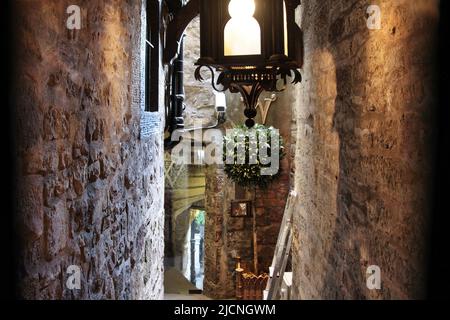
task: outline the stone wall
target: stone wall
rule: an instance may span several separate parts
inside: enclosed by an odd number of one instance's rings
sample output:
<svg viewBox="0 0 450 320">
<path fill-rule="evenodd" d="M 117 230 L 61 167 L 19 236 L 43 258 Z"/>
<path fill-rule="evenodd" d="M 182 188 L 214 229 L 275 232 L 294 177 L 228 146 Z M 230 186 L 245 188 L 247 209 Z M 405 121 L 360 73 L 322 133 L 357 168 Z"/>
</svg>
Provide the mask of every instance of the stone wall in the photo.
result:
<svg viewBox="0 0 450 320">
<path fill-rule="evenodd" d="M 205 267 L 204 290 L 207 296 L 219 299 L 228 298 L 233 298 L 235 295 L 235 276 L 234 271 L 236 264 L 236 257 L 240 256 L 243 260 L 247 267 L 247 262 L 252 260 L 253 253 L 252 248 L 252 219 L 244 218 L 232 218 L 230 214 L 231 210 L 231 202 L 235 197 L 235 191 L 234 184 L 226 176 L 222 166 L 208 166 L 206 170 L 206 195 L 205 204 L 207 214 L 205 224 Z"/>
<path fill-rule="evenodd" d="M 82 10 L 82 30 L 72 31 L 66 30 L 67 8 L 72 2 L 59 0 L 29 1 L 16 1 L 14 33 L 17 40 L 15 53 L 16 67 L 13 96 L 16 116 L 15 130 L 17 150 L 18 223 L 21 242 L 19 279 L 21 297 L 32 299 L 161 299 L 163 292 L 164 217 L 163 212 L 163 155 L 162 134 L 157 133 L 146 139 L 140 139 L 141 96 L 140 91 L 140 54 L 141 1 L 77 1 Z M 81 290 L 68 290 L 65 284 L 68 278 L 66 271 L 71 264 L 81 267 Z"/>
<path fill-rule="evenodd" d="M 295 213 L 295 234 L 293 246 L 294 298 L 309 299 L 406 299 L 423 297 L 425 276 L 424 264 L 429 211 L 432 144 L 429 143 L 433 133 L 432 122 L 435 110 L 434 70 L 435 38 L 438 19 L 438 1 L 432 0 L 362 1 L 304 0 L 299 15 L 305 35 L 305 60 L 302 85 L 295 89 L 294 95 L 300 97 L 296 107 L 296 127 L 295 185 L 299 194 L 298 209 Z M 369 291 L 366 286 L 366 271 L 369 264 L 381 267 L 382 290 Z M 366 10 L 370 4 L 378 4 L 381 10 L 381 30 L 368 30 Z"/>
<path fill-rule="evenodd" d="M 185 32 L 184 43 L 184 69 L 185 75 L 184 79 L 185 99 L 185 124 L 186 128 L 190 128 L 202 126 L 210 126 L 217 123 L 217 117 L 215 113 L 215 97 L 214 92 L 211 86 L 210 76 L 208 72 L 204 72 L 205 81 L 200 82 L 195 79 L 194 74 L 196 68 L 195 64 L 200 56 L 200 20 L 198 16 L 189 24 Z"/>
</svg>

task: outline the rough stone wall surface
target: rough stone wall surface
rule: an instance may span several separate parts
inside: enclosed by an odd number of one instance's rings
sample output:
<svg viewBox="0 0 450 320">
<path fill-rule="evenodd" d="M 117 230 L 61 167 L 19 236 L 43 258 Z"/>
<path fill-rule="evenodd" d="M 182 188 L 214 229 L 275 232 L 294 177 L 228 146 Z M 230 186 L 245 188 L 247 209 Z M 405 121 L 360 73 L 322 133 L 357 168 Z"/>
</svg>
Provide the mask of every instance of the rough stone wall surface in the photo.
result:
<svg viewBox="0 0 450 320">
<path fill-rule="evenodd" d="M 194 74 L 196 68 L 195 64 L 200 55 L 200 20 L 198 16 L 189 24 L 185 32 L 184 45 L 184 68 L 185 75 L 184 79 L 185 97 L 185 124 L 186 128 L 197 127 L 201 125 L 206 126 L 214 125 L 217 121 L 215 110 L 215 95 L 211 83 L 209 71 L 202 73 L 206 81 L 200 82 L 195 79 Z"/>
<path fill-rule="evenodd" d="M 305 35 L 305 59 L 303 84 L 296 89 L 299 99 L 296 108 L 296 128 L 295 185 L 299 195 L 298 209 L 295 213 L 293 250 L 294 298 L 309 299 L 406 299 L 423 297 L 425 276 L 424 263 L 429 207 L 428 185 L 430 181 L 432 148 L 430 142 L 434 109 L 434 40 L 438 19 L 438 1 L 430 0 L 367 1 L 305 0 L 302 4 L 301 25 Z M 369 264 L 381 267 L 382 290 L 369 291 L 366 286 L 366 271 Z M 370 4 L 378 4 L 381 10 L 381 30 L 368 30 L 366 11 Z"/>
<path fill-rule="evenodd" d="M 163 294 L 164 215 L 163 210 L 163 156 L 162 133 L 144 140 L 140 140 L 140 18 L 141 2 L 116 0 L 100 1 L 77 1 L 82 10 L 82 30 L 72 31 L 66 30 L 67 8 L 71 1 L 50 0 L 46 1 L 16 1 L 16 23 L 14 33 L 20 50 L 16 50 L 17 69 L 14 90 L 16 119 L 18 208 L 18 223 L 21 237 L 20 266 L 20 294 L 27 299 L 161 299 Z M 81 267 L 81 290 L 70 290 L 65 286 L 69 275 L 65 272 L 71 264 Z"/>
<path fill-rule="evenodd" d="M 222 166 L 208 166 L 206 169 L 206 194 L 205 205 L 206 209 L 205 232 L 205 268 L 204 291 L 207 296 L 219 299 L 235 297 L 235 282 L 234 271 L 236 262 L 235 258 L 239 256 L 245 261 L 251 261 L 252 257 L 252 223 L 251 219 L 241 218 L 233 218 L 230 216 L 231 208 L 231 200 L 234 199 L 234 185 L 226 176 Z"/>
</svg>

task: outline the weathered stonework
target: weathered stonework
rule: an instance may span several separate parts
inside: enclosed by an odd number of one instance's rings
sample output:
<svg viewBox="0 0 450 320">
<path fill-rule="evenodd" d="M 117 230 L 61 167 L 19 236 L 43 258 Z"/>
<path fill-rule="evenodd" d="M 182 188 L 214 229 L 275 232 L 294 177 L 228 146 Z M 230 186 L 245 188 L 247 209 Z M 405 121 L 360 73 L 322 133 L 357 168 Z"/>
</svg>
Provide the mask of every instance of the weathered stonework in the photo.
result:
<svg viewBox="0 0 450 320">
<path fill-rule="evenodd" d="M 294 274 L 293 295 L 295 299 L 401 299 L 420 298 L 424 296 L 426 241 L 430 208 L 429 185 L 431 177 L 432 120 L 435 109 L 434 47 L 438 16 L 438 1 L 419 0 L 413 2 L 405 0 L 393 1 L 381 0 L 374 3 L 366 1 L 304 0 L 299 16 L 305 36 L 305 61 L 302 84 L 291 94 L 300 98 L 296 104 L 296 123 L 295 187 L 299 194 L 298 207 L 294 217 L 293 270 Z M 382 273 L 382 289 L 371 291 L 366 288 L 366 270 L 369 265 L 379 265 Z M 368 30 L 366 11 L 370 4 L 380 5 L 382 22 L 380 30 Z"/>
<path fill-rule="evenodd" d="M 235 288 L 234 272 L 236 260 L 234 258 L 240 256 L 247 261 L 251 259 L 252 255 L 251 238 L 252 240 L 252 228 L 251 219 L 239 218 L 231 218 L 229 214 L 231 210 L 231 200 L 234 199 L 234 185 L 226 176 L 222 166 L 208 166 L 206 170 L 206 194 L 205 205 L 207 214 L 205 224 L 205 267 L 204 290 L 206 295 L 213 298 L 234 298 Z"/>
<path fill-rule="evenodd" d="M 18 225 L 21 238 L 19 281 L 21 297 L 28 299 L 161 299 L 163 294 L 164 215 L 162 195 L 164 191 L 162 128 L 145 139 L 140 139 L 141 103 L 140 51 L 141 1 L 77 1 L 82 10 L 82 29 L 69 31 L 66 27 L 68 1 L 52 0 L 48 1 L 16 1 L 14 33 L 17 40 L 16 60 L 17 66 L 14 90 L 16 120 Z M 71 264 L 81 267 L 81 290 L 70 290 L 65 286 L 69 275 L 65 272 Z"/>
<path fill-rule="evenodd" d="M 217 123 L 217 117 L 215 113 L 215 96 L 211 84 L 209 71 L 204 73 L 205 81 L 200 82 L 195 79 L 194 74 L 197 67 L 195 64 L 200 55 L 200 20 L 198 16 L 187 27 L 184 40 L 184 69 L 185 75 L 184 80 L 185 98 L 185 124 L 187 128 L 203 126 L 210 126 Z"/>
</svg>

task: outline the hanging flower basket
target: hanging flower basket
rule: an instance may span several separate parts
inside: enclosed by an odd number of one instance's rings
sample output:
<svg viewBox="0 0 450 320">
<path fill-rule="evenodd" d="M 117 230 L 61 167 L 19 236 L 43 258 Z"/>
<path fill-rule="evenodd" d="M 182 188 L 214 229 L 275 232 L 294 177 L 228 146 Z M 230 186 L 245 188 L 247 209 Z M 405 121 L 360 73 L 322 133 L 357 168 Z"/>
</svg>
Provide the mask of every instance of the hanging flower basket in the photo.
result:
<svg viewBox="0 0 450 320">
<path fill-rule="evenodd" d="M 225 164 L 225 172 L 230 179 L 239 185 L 245 187 L 258 187 L 265 188 L 279 176 L 281 172 L 280 162 L 285 156 L 283 139 L 275 128 L 257 124 L 250 129 L 242 125 L 228 131 L 224 138 L 224 145 L 223 160 Z M 278 139 L 278 143 L 272 139 Z"/>
</svg>

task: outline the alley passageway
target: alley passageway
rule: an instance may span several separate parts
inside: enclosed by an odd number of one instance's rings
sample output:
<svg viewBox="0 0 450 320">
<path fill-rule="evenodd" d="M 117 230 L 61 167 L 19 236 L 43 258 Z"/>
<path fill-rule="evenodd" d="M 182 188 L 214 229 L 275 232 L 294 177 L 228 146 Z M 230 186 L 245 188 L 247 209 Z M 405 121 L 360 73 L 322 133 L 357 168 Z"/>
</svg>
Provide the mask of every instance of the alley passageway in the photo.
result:
<svg viewBox="0 0 450 320">
<path fill-rule="evenodd" d="M 445 266 L 436 257 L 442 254 L 438 231 L 449 226 L 442 220 L 441 182 L 448 164 L 442 154 L 446 124 L 440 105 L 439 76 L 443 59 L 439 60 L 439 29 L 444 24 L 442 2 L 437 0 L 302 0 L 189 1 L 175 0 L 80 0 L 76 5 L 64 0 L 17 1 L 10 6 L 11 64 L 10 84 L 14 167 L 11 171 L 14 189 L 15 278 L 18 297 L 25 299 L 160 300 L 263 299 L 289 195 L 294 190 L 289 223 L 289 250 L 277 299 L 308 300 L 422 299 L 433 295 Z"/>
</svg>

